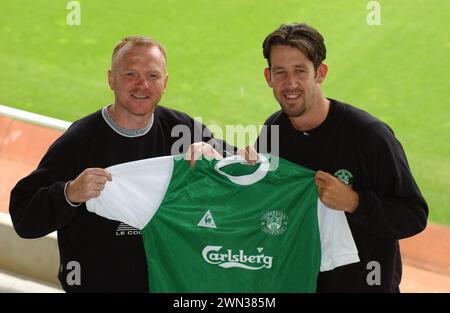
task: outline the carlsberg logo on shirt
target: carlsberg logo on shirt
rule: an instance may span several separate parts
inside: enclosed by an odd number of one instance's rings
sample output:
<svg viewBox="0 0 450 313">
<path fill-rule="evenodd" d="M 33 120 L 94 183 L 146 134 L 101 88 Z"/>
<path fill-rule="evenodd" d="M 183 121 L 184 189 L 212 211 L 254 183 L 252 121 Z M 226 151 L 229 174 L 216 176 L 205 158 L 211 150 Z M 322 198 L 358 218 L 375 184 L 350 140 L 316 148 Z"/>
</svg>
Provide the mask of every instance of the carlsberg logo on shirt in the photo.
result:
<svg viewBox="0 0 450 313">
<path fill-rule="evenodd" d="M 272 263 L 273 257 L 266 255 L 262 252 L 264 248 L 259 247 L 256 251 L 260 254 L 249 255 L 245 254 L 243 250 L 239 250 L 235 254 L 230 248 L 225 251 L 220 251 L 222 248 L 222 246 L 207 246 L 202 250 L 202 255 L 205 261 L 211 264 L 214 264 L 224 268 L 229 268 L 236 267 L 245 269 L 250 270 L 257 270 L 265 268 L 272 268 Z"/>
</svg>

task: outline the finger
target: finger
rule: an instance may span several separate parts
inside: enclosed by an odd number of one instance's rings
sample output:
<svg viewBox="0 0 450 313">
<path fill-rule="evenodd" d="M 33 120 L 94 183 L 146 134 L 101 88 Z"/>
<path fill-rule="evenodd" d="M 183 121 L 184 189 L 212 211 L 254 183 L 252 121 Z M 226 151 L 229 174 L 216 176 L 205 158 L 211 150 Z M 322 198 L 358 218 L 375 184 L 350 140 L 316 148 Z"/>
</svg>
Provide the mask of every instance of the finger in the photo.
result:
<svg viewBox="0 0 450 313">
<path fill-rule="evenodd" d="M 319 187 L 318 185 L 317 190 L 318 196 L 321 197 L 322 191 L 322 187 Z"/>
<path fill-rule="evenodd" d="M 314 175 L 314 180 L 315 184 L 319 187 L 322 187 L 326 185 L 327 183 L 327 181 L 322 178 L 324 177 L 322 177 L 316 173 L 315 177 Z"/>
<path fill-rule="evenodd" d="M 93 192 L 92 193 L 92 194 L 90 198 L 95 198 L 99 196 L 100 196 L 101 192 L 99 191 L 95 191 Z"/>
<path fill-rule="evenodd" d="M 192 147 L 192 145 L 190 145 L 187 150 L 184 154 L 184 159 L 188 161 L 189 160 L 190 160 L 191 153 Z"/>
<path fill-rule="evenodd" d="M 194 166 L 193 165 L 192 160 L 192 153 L 193 153 L 192 149 L 192 145 L 190 145 L 188 149 L 184 155 L 184 159 L 187 161 L 188 161 L 190 167 Z"/>
<path fill-rule="evenodd" d="M 214 149 L 214 147 L 208 144 L 205 145 L 208 147 L 208 154 L 213 158 L 217 160 L 219 160 L 223 159 L 223 157 L 218 151 Z"/>
<path fill-rule="evenodd" d="M 330 196 L 330 192 L 325 188 L 319 188 L 318 190 L 318 194 L 319 198 L 325 205 L 329 205 L 331 200 Z"/>
<path fill-rule="evenodd" d="M 192 149 L 189 154 L 188 157 L 189 166 L 192 167 L 195 165 L 196 161 L 195 157 L 194 156 L 194 149 Z"/>
<path fill-rule="evenodd" d="M 196 144 L 191 144 L 188 149 L 184 156 L 185 160 L 187 160 L 189 164 L 191 167 L 195 164 L 195 160 L 194 160 L 193 156 L 195 145 Z"/>
<path fill-rule="evenodd" d="M 236 154 L 246 160 L 246 162 L 247 162 L 254 165 L 257 162 L 253 162 L 249 152 L 249 147 L 252 147 L 250 146 L 246 146 L 248 147 L 238 149 L 237 153 Z M 255 159 L 254 156 L 253 159 Z M 257 156 L 257 153 L 256 154 Z M 257 160 L 257 157 L 256 158 Z"/>
<path fill-rule="evenodd" d="M 110 177 L 112 180 L 112 178 L 109 172 L 102 168 L 89 168 L 85 170 L 86 175 L 87 174 L 94 175 L 103 176 L 107 178 Z"/>
<path fill-rule="evenodd" d="M 105 176 L 95 175 L 93 176 L 92 177 L 92 182 L 97 184 L 101 184 L 105 185 L 108 180 L 108 177 Z"/>
<path fill-rule="evenodd" d="M 255 165 L 258 157 L 256 151 L 251 151 L 250 148 L 252 146 L 248 146 L 243 149 L 239 149 L 238 151 L 238 155 L 239 155 L 245 159 L 246 161 L 247 162 L 253 165 Z"/>
<path fill-rule="evenodd" d="M 214 150 L 214 155 L 216 160 L 222 160 L 223 158 L 223 156 L 216 150 Z"/>
<path fill-rule="evenodd" d="M 94 184 L 92 187 L 92 190 L 95 191 L 95 192 L 104 190 L 105 186 L 105 184 L 101 184 L 97 183 L 98 184 Z"/>
<path fill-rule="evenodd" d="M 326 172 L 319 170 L 318 170 L 315 175 L 316 178 L 324 180 L 326 179 Z"/>
<path fill-rule="evenodd" d="M 244 159 L 246 159 L 246 148 L 242 148 L 238 149 L 236 154 Z"/>
<path fill-rule="evenodd" d="M 252 165 L 257 164 L 256 163 L 258 159 L 258 155 L 257 151 L 252 147 L 254 146 L 247 146 L 246 150 L 248 157 L 248 159 L 249 163 L 254 164 Z"/>
<path fill-rule="evenodd" d="M 330 182 L 334 181 L 335 180 L 336 180 L 335 176 L 334 176 L 331 174 L 327 172 L 323 172 L 321 171 L 323 174 L 324 179 Z"/>
<path fill-rule="evenodd" d="M 199 157 L 204 157 L 208 159 L 210 159 L 212 157 L 212 153 L 208 145 L 207 144 L 203 144 L 201 148 Z"/>
<path fill-rule="evenodd" d="M 326 181 L 322 180 L 318 179 L 319 180 L 315 180 L 315 183 L 318 188 L 324 188 L 328 186 L 330 184 Z"/>
<path fill-rule="evenodd" d="M 185 155 L 185 159 L 189 161 L 189 165 L 192 167 L 194 166 L 197 160 L 201 158 L 202 152 L 203 142 L 199 142 L 191 144 L 187 151 Z"/>
<path fill-rule="evenodd" d="M 209 144 L 205 143 L 202 147 L 202 155 L 210 159 L 222 159 L 222 156 Z"/>
<path fill-rule="evenodd" d="M 204 143 L 199 143 L 199 144 L 194 146 L 192 157 L 193 160 L 196 161 L 201 159 L 203 154 L 203 147 Z"/>
<path fill-rule="evenodd" d="M 318 170 L 315 175 L 315 180 L 326 182 L 332 182 L 334 180 L 334 176 L 326 172 Z"/>
<path fill-rule="evenodd" d="M 254 165 L 256 164 L 256 162 L 255 158 L 251 156 L 249 152 L 246 149 L 245 158 L 246 160 L 249 164 Z"/>
</svg>

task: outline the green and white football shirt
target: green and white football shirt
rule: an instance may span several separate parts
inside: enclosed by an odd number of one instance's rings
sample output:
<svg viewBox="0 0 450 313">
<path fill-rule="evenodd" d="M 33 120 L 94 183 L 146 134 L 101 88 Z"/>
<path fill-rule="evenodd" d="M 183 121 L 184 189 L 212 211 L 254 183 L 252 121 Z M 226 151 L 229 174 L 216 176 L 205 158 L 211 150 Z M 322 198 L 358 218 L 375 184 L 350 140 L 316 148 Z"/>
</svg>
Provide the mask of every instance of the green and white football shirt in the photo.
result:
<svg viewBox="0 0 450 313">
<path fill-rule="evenodd" d="M 106 218 L 120 221 L 141 229 L 147 258 L 150 291 L 155 292 L 315 292 L 318 271 L 324 271 L 359 261 L 357 250 L 344 213 L 324 206 L 319 200 L 314 182 L 314 172 L 285 160 L 265 155 L 260 155 L 261 162 L 253 166 L 247 164 L 242 158 L 234 156 L 220 161 L 203 159 L 198 161 L 193 169 L 183 158 L 169 156 L 143 160 L 112 166 L 107 169 L 112 175 L 112 182 L 108 182 L 100 197 L 89 200 L 86 204 L 88 210 Z"/>
</svg>

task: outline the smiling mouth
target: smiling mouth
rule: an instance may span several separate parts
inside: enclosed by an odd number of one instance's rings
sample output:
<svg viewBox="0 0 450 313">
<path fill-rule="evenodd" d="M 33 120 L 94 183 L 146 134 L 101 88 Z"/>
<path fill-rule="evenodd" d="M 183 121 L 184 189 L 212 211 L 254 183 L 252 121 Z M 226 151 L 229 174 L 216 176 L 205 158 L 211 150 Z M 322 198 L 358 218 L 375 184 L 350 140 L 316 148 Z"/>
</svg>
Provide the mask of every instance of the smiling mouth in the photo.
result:
<svg viewBox="0 0 450 313">
<path fill-rule="evenodd" d="M 285 99 L 290 100 L 295 100 L 299 98 L 300 98 L 301 95 L 297 93 L 295 94 L 285 94 L 283 95 Z"/>
<path fill-rule="evenodd" d="M 141 100 L 145 100 L 149 99 L 149 96 L 140 95 L 136 95 L 132 94 L 131 95 L 134 99 Z"/>
</svg>

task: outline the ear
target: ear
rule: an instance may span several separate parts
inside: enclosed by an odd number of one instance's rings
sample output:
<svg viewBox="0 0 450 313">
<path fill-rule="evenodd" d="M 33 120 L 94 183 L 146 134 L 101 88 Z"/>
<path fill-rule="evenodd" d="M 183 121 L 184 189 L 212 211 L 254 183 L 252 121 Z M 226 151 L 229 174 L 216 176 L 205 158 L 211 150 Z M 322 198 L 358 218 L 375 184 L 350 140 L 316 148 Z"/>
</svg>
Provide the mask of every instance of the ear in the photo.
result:
<svg viewBox="0 0 450 313">
<path fill-rule="evenodd" d="M 320 84 L 325 80 L 327 74 L 328 68 L 328 66 L 324 63 L 322 63 L 318 68 L 316 74 L 316 78 L 315 78 L 317 83 Z"/>
<path fill-rule="evenodd" d="M 169 76 L 167 73 L 165 78 L 164 85 L 164 89 L 166 89 Z"/>
<path fill-rule="evenodd" d="M 112 71 L 113 70 L 108 70 L 108 81 L 110 88 L 110 89 L 114 90 L 114 77 Z"/>
<path fill-rule="evenodd" d="M 272 87 L 271 79 L 271 75 L 270 68 L 266 67 L 268 68 L 265 68 L 264 73 L 265 78 L 267 83 L 269 87 Z"/>
</svg>

